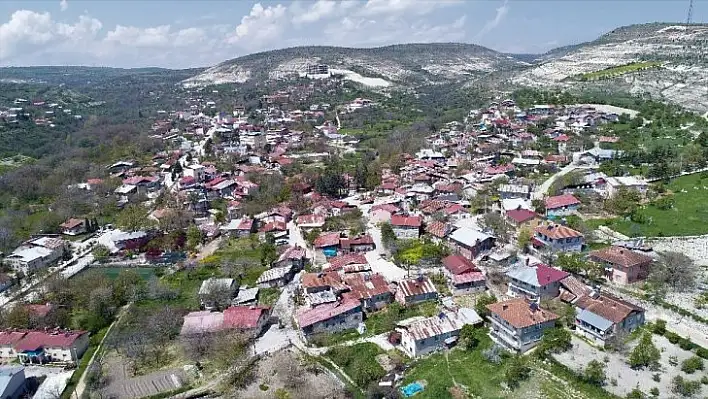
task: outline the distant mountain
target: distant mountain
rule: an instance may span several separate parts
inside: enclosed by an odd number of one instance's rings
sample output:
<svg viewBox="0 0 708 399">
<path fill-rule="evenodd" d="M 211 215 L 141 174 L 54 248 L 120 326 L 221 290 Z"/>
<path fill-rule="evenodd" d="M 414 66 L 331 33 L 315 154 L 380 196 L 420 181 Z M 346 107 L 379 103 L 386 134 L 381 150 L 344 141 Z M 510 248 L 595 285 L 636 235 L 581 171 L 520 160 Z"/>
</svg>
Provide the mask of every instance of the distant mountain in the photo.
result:
<svg viewBox="0 0 708 399">
<path fill-rule="evenodd" d="M 429 44 L 404 44 L 373 48 L 349 48 L 322 46 L 296 47 L 253 54 L 226 61 L 184 81 L 184 86 L 201 86 L 226 83 L 244 83 L 250 81 L 275 80 L 281 78 L 305 73 L 310 65 L 324 64 L 330 68 L 330 72 L 341 73 L 344 77 L 371 86 L 411 85 L 445 83 L 474 79 L 489 73 L 501 70 L 512 70 L 527 65 L 513 57 L 478 45 L 454 43 L 431 43 Z"/>
<path fill-rule="evenodd" d="M 700 112 L 708 112 L 708 24 L 685 25 L 662 23 L 652 23 L 620 27 L 590 42 L 555 49 L 539 56 L 533 66 L 516 74 L 511 80 L 515 84 L 538 87 L 559 87 L 579 89 L 592 88 L 629 92 L 635 94 L 649 94 L 654 98 L 666 100 Z"/>
</svg>

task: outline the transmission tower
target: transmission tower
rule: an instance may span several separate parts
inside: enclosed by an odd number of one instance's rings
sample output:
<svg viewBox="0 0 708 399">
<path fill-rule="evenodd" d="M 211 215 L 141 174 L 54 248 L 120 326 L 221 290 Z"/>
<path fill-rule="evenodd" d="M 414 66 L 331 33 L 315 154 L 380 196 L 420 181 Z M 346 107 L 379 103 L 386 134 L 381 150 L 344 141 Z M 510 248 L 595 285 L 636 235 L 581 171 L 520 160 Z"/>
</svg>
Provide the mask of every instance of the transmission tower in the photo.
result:
<svg viewBox="0 0 708 399">
<path fill-rule="evenodd" d="M 689 24 L 693 23 L 692 22 L 693 3 L 693 0 L 689 0 L 689 5 L 687 17 L 686 23 Z"/>
</svg>

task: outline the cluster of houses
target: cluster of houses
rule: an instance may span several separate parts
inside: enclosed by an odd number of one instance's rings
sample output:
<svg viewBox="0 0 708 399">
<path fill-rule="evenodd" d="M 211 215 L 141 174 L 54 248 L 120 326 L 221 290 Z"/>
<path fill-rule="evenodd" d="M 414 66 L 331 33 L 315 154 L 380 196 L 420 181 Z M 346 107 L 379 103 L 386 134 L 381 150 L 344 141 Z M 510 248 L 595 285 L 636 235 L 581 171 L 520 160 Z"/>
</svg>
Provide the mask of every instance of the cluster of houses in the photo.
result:
<svg viewBox="0 0 708 399">
<path fill-rule="evenodd" d="M 77 120 L 83 119 L 81 115 L 73 113 L 72 109 L 66 108 L 61 104 L 41 99 L 35 99 L 31 100 L 23 98 L 16 98 L 13 102 L 11 106 L 0 106 L 0 122 L 8 124 L 17 124 L 23 119 L 32 121 L 36 126 L 42 126 L 55 127 L 56 118 L 69 118 Z"/>
</svg>

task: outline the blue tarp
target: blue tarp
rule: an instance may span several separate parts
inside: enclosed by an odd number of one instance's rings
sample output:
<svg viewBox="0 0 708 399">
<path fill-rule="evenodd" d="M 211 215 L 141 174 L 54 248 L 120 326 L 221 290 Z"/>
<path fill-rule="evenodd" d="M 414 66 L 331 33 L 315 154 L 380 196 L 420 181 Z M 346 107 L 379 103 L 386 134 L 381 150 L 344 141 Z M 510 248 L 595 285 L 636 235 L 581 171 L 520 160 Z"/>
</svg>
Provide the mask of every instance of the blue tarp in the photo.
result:
<svg viewBox="0 0 708 399">
<path fill-rule="evenodd" d="M 404 397 L 410 397 L 422 391 L 423 391 L 424 388 L 422 384 L 418 382 L 415 382 L 401 388 L 402 393 Z"/>
</svg>

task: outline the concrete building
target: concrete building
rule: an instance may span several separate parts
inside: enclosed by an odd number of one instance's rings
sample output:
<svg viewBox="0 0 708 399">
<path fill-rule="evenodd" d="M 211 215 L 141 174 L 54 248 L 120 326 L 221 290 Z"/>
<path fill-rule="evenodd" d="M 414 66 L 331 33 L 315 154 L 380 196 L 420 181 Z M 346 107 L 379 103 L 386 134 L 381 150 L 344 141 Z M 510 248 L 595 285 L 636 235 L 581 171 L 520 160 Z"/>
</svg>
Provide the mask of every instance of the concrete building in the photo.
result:
<svg viewBox="0 0 708 399">
<path fill-rule="evenodd" d="M 437 299 L 438 295 L 437 289 L 428 276 L 420 276 L 413 279 L 400 281 L 394 298 L 400 303 L 404 305 L 413 304 L 429 300 L 433 300 Z"/>
<path fill-rule="evenodd" d="M 532 245 L 538 249 L 545 249 L 554 252 L 581 252 L 584 244 L 584 238 L 583 234 L 566 226 L 553 223 L 542 225 L 535 227 Z"/>
<path fill-rule="evenodd" d="M 52 362 L 71 363 L 76 363 L 87 349 L 89 344 L 89 333 L 84 331 L 76 331 L 55 329 L 47 331 L 32 330 L 28 331 L 0 331 L 0 358 L 9 359 L 19 359 L 20 363 L 43 364 Z"/>
<path fill-rule="evenodd" d="M 578 299 L 574 304 L 577 311 L 575 326 L 576 325 L 577 332 L 603 346 L 609 339 L 619 333 L 630 333 L 644 324 L 645 320 L 645 309 L 611 295 L 593 291 L 591 294 Z"/>
<path fill-rule="evenodd" d="M 422 224 L 422 218 L 417 216 L 412 216 L 392 215 L 390 223 L 395 234 L 398 239 L 418 239 L 420 236 L 420 232 Z"/>
<path fill-rule="evenodd" d="M 521 264 L 509 270 L 506 274 L 509 280 L 508 287 L 508 295 L 519 297 L 526 297 L 532 300 L 554 298 L 560 294 L 561 281 L 570 275 L 568 273 L 543 264 L 537 264 L 532 266 Z"/>
<path fill-rule="evenodd" d="M 541 309 L 536 302 L 528 302 L 523 299 L 514 299 L 487 305 L 487 308 L 490 312 L 489 320 L 491 323 L 490 336 L 494 341 L 507 348 L 514 351 L 524 353 L 538 344 L 545 330 L 553 328 L 559 316 L 546 310 Z"/>
<path fill-rule="evenodd" d="M 625 285 L 645 280 L 648 276 L 650 267 L 653 261 L 651 257 L 631 250 L 626 248 L 616 246 L 612 246 L 598 250 L 591 251 L 588 259 L 601 264 L 605 267 L 605 273 L 608 279 L 615 283 Z"/>
<path fill-rule="evenodd" d="M 434 316 L 427 318 L 421 320 L 417 318 L 409 323 L 401 322 L 396 329 L 401 335 L 401 347 L 406 354 L 413 358 L 427 354 L 453 345 L 457 342 L 461 329 L 466 325 L 473 325 L 482 324 L 483 320 L 473 309 L 465 308 L 446 311 Z"/>
<path fill-rule="evenodd" d="M 26 392 L 26 379 L 24 369 L 24 367 L 18 366 L 0 366 L 0 398 L 5 399 L 18 399 L 24 396 Z"/>
<path fill-rule="evenodd" d="M 359 301 L 348 299 L 343 300 L 324 304 L 302 310 L 298 312 L 296 317 L 297 323 L 305 336 L 309 336 L 320 333 L 332 333 L 349 329 L 356 329 L 363 320 L 362 306 Z"/>
</svg>

